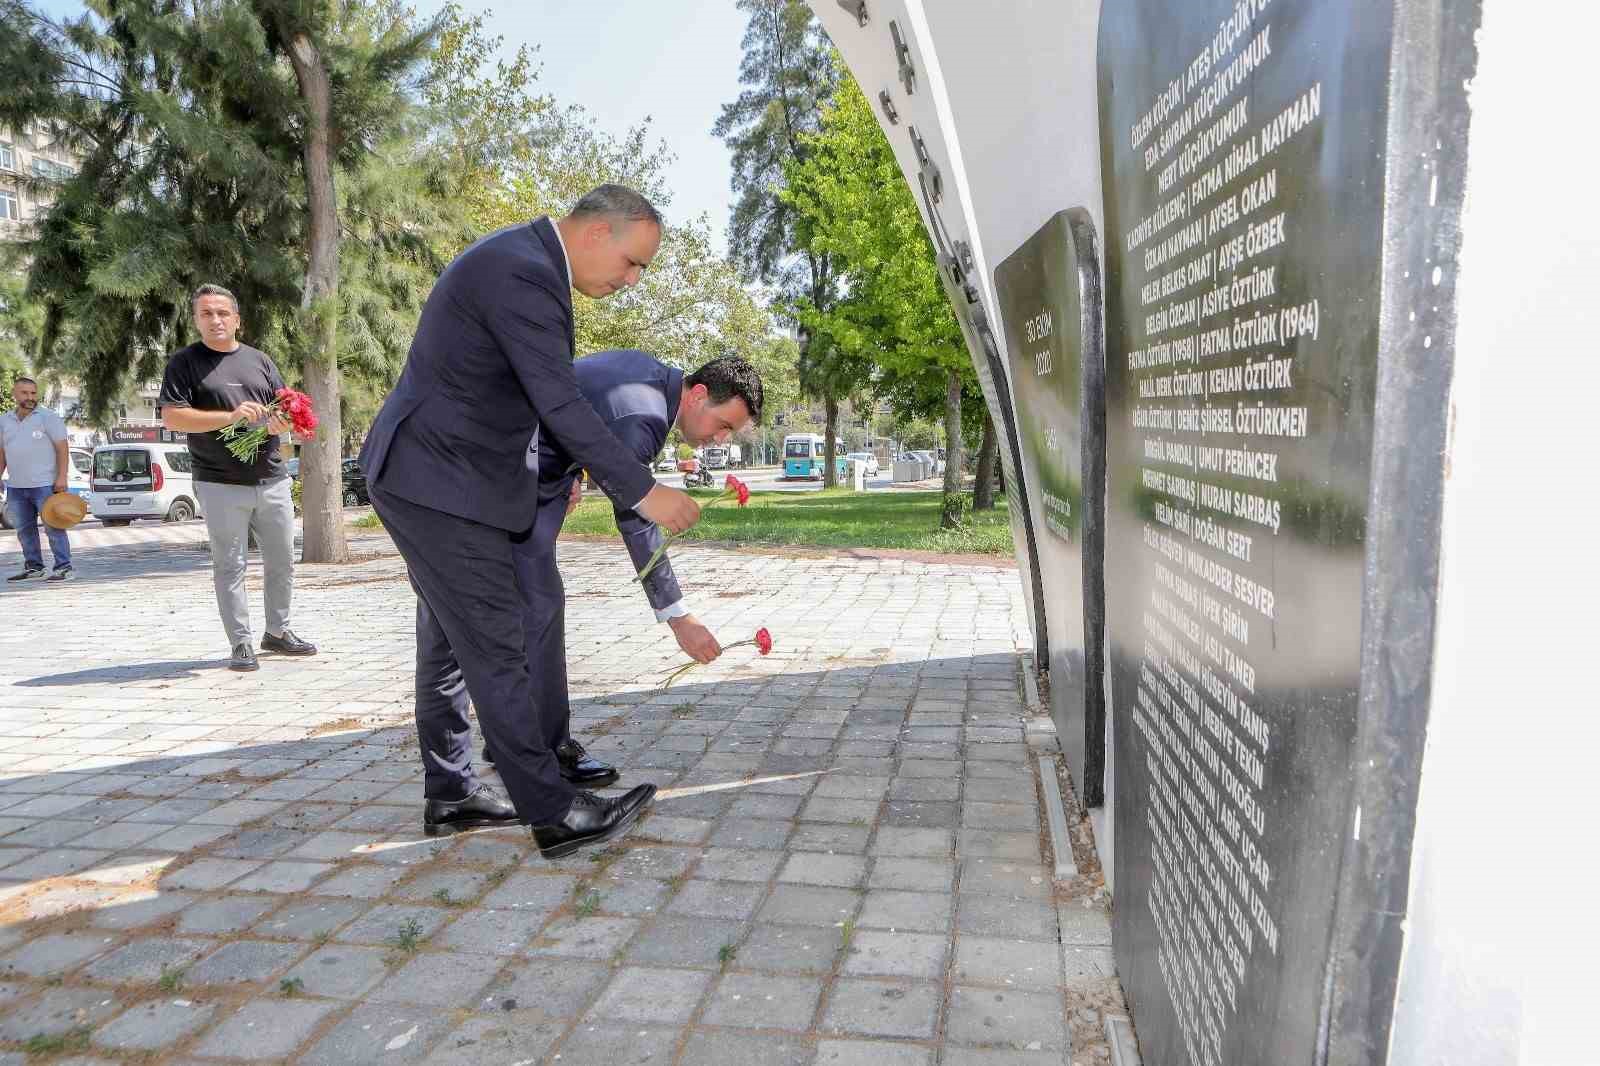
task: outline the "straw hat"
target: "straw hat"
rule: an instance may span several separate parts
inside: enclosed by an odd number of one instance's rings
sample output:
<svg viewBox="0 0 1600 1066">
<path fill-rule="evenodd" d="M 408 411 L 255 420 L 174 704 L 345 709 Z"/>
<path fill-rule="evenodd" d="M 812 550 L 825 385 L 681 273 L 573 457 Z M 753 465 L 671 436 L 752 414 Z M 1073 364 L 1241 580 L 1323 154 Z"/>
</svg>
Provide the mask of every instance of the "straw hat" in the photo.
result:
<svg viewBox="0 0 1600 1066">
<path fill-rule="evenodd" d="M 79 523 L 87 514 L 88 506 L 82 498 L 70 492 L 61 492 L 53 494 L 46 499 L 40 509 L 41 518 L 48 525 L 61 530 L 69 529 Z"/>
</svg>

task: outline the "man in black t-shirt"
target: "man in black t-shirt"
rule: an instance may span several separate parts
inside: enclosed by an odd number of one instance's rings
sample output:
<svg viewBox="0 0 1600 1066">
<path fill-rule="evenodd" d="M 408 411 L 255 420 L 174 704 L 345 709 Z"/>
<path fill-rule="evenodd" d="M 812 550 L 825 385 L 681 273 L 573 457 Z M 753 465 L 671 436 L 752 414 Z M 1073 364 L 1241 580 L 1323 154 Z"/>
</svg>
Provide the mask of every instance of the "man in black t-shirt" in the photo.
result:
<svg viewBox="0 0 1600 1066">
<path fill-rule="evenodd" d="M 279 452 L 279 436 L 290 428 L 286 419 L 265 411 L 284 384 L 275 364 L 264 353 L 236 340 L 240 321 L 237 301 L 229 290 L 208 283 L 197 290 L 191 304 L 201 341 L 173 353 L 166 368 L 159 399 L 166 428 L 186 433 L 198 503 L 208 526 L 216 597 L 232 652 L 231 669 L 257 670 L 244 584 L 249 538 L 254 533 L 261 550 L 264 574 L 265 628 L 261 649 L 291 655 L 314 655 L 317 649 L 288 629 L 293 580 L 293 507 L 289 478 Z M 234 458 L 219 432 L 240 420 L 255 426 L 264 421 L 270 435 L 251 463 Z"/>
</svg>

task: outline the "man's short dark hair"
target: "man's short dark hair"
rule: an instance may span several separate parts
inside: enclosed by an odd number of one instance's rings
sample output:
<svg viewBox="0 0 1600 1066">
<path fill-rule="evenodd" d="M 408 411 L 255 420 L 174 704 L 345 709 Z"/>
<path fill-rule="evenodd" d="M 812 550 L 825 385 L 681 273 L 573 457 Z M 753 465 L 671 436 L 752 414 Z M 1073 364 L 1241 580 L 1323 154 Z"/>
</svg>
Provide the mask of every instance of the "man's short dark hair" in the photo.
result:
<svg viewBox="0 0 1600 1066">
<path fill-rule="evenodd" d="M 603 219 L 611 222 L 626 221 L 630 222 L 647 221 L 663 227 L 662 215 L 643 194 L 625 186 L 607 183 L 599 186 L 582 197 L 573 207 L 569 217 L 578 218 L 585 217 Z"/>
<path fill-rule="evenodd" d="M 35 385 L 37 388 L 37 382 L 33 378 L 23 375 L 17 375 L 13 380 L 13 387 L 18 384 L 23 384 L 23 383 Z"/>
<path fill-rule="evenodd" d="M 743 358 L 736 356 L 724 356 L 711 360 L 685 378 L 685 386 L 705 385 L 712 404 L 721 404 L 735 397 L 743 400 L 754 423 L 761 424 L 763 404 L 763 388 L 758 371 Z"/>
<path fill-rule="evenodd" d="M 239 302 L 233 293 L 225 287 L 212 283 L 206 283 L 199 286 L 194 292 L 191 298 L 191 310 L 201 297 L 211 295 L 224 297 L 229 300 L 235 313 L 239 313 Z"/>
</svg>

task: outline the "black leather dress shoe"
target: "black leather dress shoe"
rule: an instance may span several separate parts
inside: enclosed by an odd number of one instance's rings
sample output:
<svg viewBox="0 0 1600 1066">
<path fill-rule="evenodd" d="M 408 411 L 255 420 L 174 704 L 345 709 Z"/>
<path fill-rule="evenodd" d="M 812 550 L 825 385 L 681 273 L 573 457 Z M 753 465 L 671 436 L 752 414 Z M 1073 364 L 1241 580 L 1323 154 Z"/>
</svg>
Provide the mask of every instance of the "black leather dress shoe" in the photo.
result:
<svg viewBox="0 0 1600 1066">
<path fill-rule="evenodd" d="M 285 629 L 281 635 L 264 634 L 261 643 L 261 650 L 294 656 L 309 656 L 317 654 L 317 646 L 299 638 L 289 629 Z"/>
<path fill-rule="evenodd" d="M 575 740 L 569 738 L 555 749 L 560 773 L 564 779 L 583 788 L 592 789 L 608 786 L 619 779 L 619 772 L 612 766 L 595 759 Z M 494 765 L 496 759 L 490 746 L 486 743 L 482 751 L 482 762 L 487 765 Z"/>
<path fill-rule="evenodd" d="M 609 840 L 623 833 L 649 804 L 656 792 L 655 784 L 639 785 L 618 798 L 602 798 L 589 791 L 579 791 L 569 811 L 562 820 L 552 825 L 533 827 L 532 834 L 542 854 L 546 859 L 558 859 L 585 847 Z"/>
<path fill-rule="evenodd" d="M 615 768 L 590 756 L 581 744 L 569 737 L 558 746 L 555 751 L 562 775 L 566 780 L 586 789 L 600 788 L 611 784 L 618 780 L 619 774 Z"/>
<path fill-rule="evenodd" d="M 233 648 L 229 666 L 234 671 L 246 672 L 258 670 L 258 663 L 255 653 L 248 642 L 242 642 Z"/>
<path fill-rule="evenodd" d="M 423 828 L 426 835 L 431 836 L 467 829 L 512 824 L 519 820 L 512 805 L 487 785 L 482 785 L 465 799 L 458 801 L 426 800 Z"/>
</svg>

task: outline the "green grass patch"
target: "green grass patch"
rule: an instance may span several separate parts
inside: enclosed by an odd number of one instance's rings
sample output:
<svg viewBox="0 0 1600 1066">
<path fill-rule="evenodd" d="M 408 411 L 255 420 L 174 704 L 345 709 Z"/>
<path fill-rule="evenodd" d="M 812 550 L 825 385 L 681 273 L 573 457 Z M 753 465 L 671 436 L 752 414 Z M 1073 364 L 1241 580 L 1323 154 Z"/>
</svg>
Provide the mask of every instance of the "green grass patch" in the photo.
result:
<svg viewBox="0 0 1600 1066">
<path fill-rule="evenodd" d="M 701 522 L 679 539 L 784 546 L 878 548 L 1011 556 L 1014 552 L 1004 499 L 998 499 L 992 512 L 965 512 L 960 528 L 940 530 L 941 492 L 888 491 L 857 493 L 844 488 L 814 492 L 756 492 L 745 509 L 726 502 L 703 510 Z M 563 531 L 576 534 L 617 535 L 611 504 L 606 499 L 591 493 L 566 520 Z M 720 494 L 713 490 L 694 490 L 690 493 L 704 503 Z"/>
<path fill-rule="evenodd" d="M 381 520 L 376 512 L 371 512 L 352 521 L 350 524 L 356 528 L 372 530 L 375 529 L 382 529 L 383 525 Z"/>
</svg>

